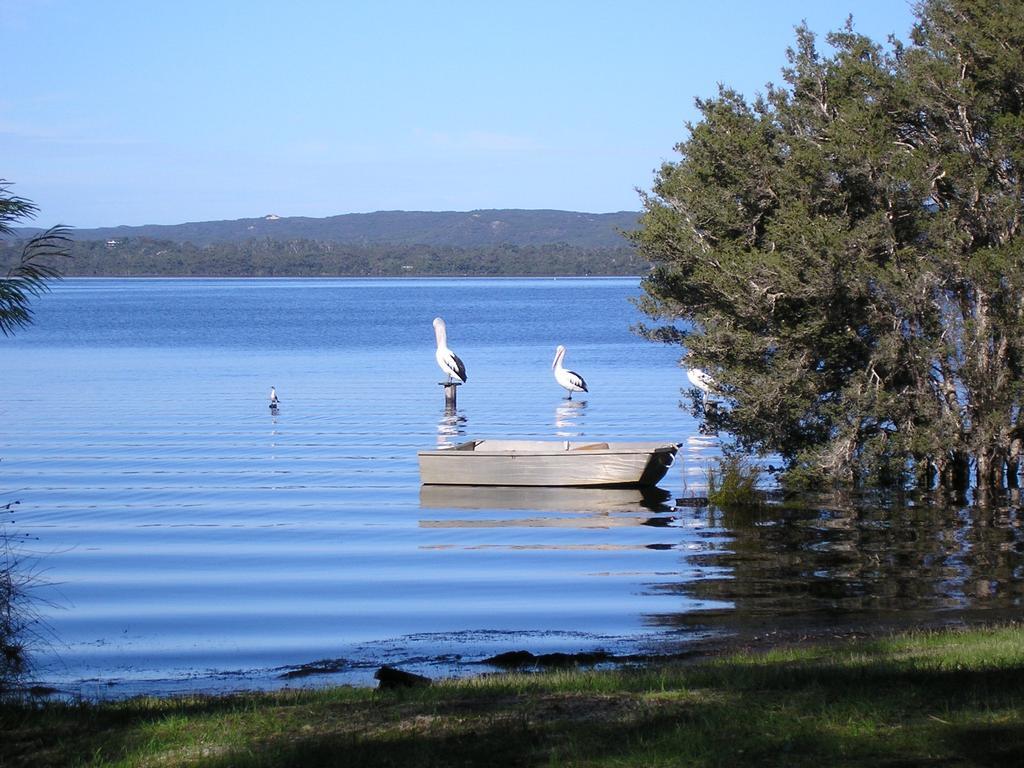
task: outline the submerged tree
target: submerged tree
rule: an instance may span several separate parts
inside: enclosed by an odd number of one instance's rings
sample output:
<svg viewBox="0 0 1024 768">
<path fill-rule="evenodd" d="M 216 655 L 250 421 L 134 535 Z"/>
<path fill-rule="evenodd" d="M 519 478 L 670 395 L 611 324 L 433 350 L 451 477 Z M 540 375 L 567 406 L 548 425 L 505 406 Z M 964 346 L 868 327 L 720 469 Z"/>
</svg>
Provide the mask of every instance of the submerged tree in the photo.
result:
<svg viewBox="0 0 1024 768">
<path fill-rule="evenodd" d="M 19 260 L 0 279 L 0 332 L 7 336 L 19 328 L 28 325 L 32 318 L 30 299 L 47 290 L 47 281 L 61 277 L 59 269 L 53 264 L 54 260 L 68 255 L 70 242 L 66 228 L 57 226 L 49 229 L 29 239 L 22 248 Z M 17 223 L 33 219 L 38 211 L 38 207 L 30 201 L 9 193 L 10 184 L 0 178 L 0 237 L 13 235 L 12 226 Z"/>
<path fill-rule="evenodd" d="M 1024 245 L 1020 230 L 1024 208 L 1024 4 L 1019 0 L 927 0 L 919 5 L 911 44 L 882 46 L 855 32 L 852 23 L 827 38 L 833 53 L 823 57 L 810 30 L 799 26 L 782 87 L 773 87 L 752 103 L 727 88 L 698 104 L 703 117 L 677 149 L 682 158 L 661 167 L 634 242 L 655 266 L 644 282 L 643 310 L 666 325 L 643 329 L 649 337 L 686 346 L 686 365 L 704 369 L 715 379 L 723 404 L 701 412 L 711 426 L 731 432 L 742 447 L 781 454 L 791 480 L 895 483 L 912 477 L 923 485 L 964 486 L 971 465 L 981 487 L 1016 483 L 1024 442 Z"/>
<path fill-rule="evenodd" d="M 35 618 L 29 605 L 27 589 L 31 580 L 21 567 L 21 562 L 16 544 L 11 542 L 6 529 L 7 517 L 13 504 L 0 505 L 0 702 L 5 697 L 27 669 L 26 640 Z"/>
</svg>

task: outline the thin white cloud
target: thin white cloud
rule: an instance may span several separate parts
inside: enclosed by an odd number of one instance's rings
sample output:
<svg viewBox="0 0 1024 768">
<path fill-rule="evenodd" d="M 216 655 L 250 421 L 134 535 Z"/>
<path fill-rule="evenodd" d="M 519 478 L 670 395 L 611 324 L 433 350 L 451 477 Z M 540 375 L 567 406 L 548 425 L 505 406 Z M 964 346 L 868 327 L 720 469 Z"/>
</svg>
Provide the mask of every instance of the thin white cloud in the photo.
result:
<svg viewBox="0 0 1024 768">
<path fill-rule="evenodd" d="M 0 135 L 10 139 L 69 146 L 104 147 L 125 147 L 146 145 L 146 141 L 121 137 L 93 137 L 58 129 L 49 124 L 36 124 L 12 121 L 0 119 Z"/>
<path fill-rule="evenodd" d="M 432 146 L 448 150 L 467 150 L 494 153 L 510 153 L 533 152 L 544 148 L 542 144 L 532 137 L 482 130 L 473 130 L 458 132 L 416 132 Z"/>
</svg>

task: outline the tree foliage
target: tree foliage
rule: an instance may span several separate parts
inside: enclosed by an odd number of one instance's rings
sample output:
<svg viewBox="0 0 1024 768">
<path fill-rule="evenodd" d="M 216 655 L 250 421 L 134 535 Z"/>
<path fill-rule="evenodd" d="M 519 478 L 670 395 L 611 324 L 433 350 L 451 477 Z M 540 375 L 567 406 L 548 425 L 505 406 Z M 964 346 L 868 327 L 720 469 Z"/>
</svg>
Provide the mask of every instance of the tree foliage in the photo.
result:
<svg viewBox="0 0 1024 768">
<path fill-rule="evenodd" d="M 0 279 L 0 332 L 8 336 L 18 328 L 29 324 L 32 319 L 31 298 L 47 290 L 47 281 L 60 278 L 60 271 L 54 262 L 68 253 L 69 239 L 67 230 L 62 227 L 54 227 L 31 238 L 21 245 L 12 263 Z M 10 184 L 0 178 L 0 237 L 10 236 L 14 225 L 34 218 L 38 210 L 37 206 L 30 201 L 10 193 Z"/>
<path fill-rule="evenodd" d="M 644 311 L 665 324 L 643 330 L 649 337 L 686 346 L 685 364 L 707 370 L 717 382 L 723 406 L 701 412 L 712 426 L 730 431 L 742 447 L 782 455 L 791 479 L 933 483 L 963 485 L 972 466 L 982 487 L 1016 482 L 1024 441 L 1024 248 L 1020 232 L 1024 195 L 1024 4 L 1019 0 L 927 0 L 916 7 L 917 20 L 909 45 L 891 38 L 885 47 L 856 32 L 852 23 L 827 37 L 830 53 L 822 54 L 811 31 L 799 26 L 782 84 L 750 102 L 728 87 L 697 103 L 703 117 L 676 148 L 681 158 L 660 168 L 633 241 L 655 267 L 645 282 Z"/>
</svg>

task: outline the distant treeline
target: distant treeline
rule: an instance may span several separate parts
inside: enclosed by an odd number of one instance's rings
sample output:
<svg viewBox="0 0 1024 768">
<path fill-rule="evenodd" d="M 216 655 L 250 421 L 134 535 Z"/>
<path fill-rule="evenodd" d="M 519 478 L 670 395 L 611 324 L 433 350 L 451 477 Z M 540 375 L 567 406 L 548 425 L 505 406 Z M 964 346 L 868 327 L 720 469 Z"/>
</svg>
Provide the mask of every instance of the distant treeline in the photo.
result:
<svg viewBox="0 0 1024 768">
<path fill-rule="evenodd" d="M 229 277 L 458 275 L 471 276 L 632 275 L 646 272 L 649 265 L 628 246 L 613 248 L 588 248 L 563 244 L 529 245 L 500 244 L 469 247 L 426 245 L 347 244 L 298 239 L 286 241 L 259 239 L 238 243 L 223 242 L 204 246 L 143 238 L 104 241 L 74 241 L 70 258 L 57 265 L 66 276 L 128 277 L 159 276 L 222 276 Z M 0 243 L 0 265 L 13 265 L 21 251 L 17 240 Z"/>
</svg>

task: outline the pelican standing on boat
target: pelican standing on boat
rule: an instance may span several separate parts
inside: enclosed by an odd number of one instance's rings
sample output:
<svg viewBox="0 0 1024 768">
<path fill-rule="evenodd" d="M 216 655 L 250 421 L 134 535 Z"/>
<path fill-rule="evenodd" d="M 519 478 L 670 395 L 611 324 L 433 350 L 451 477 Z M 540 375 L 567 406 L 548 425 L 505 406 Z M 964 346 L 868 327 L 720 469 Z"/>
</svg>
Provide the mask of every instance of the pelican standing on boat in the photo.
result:
<svg viewBox="0 0 1024 768">
<path fill-rule="evenodd" d="M 456 378 L 461 384 L 467 381 L 466 369 L 463 362 L 447 345 L 446 324 L 442 318 L 438 317 L 433 320 L 433 325 L 437 343 L 435 358 L 443 373 L 447 376 L 449 385 Z"/>
<path fill-rule="evenodd" d="M 589 392 L 585 381 L 581 375 L 575 372 L 564 368 L 562 363 L 566 350 L 564 346 L 558 345 L 556 349 L 555 356 L 552 365 L 554 372 L 554 377 L 557 383 L 569 392 L 567 399 L 572 400 L 572 392 Z"/>
</svg>

